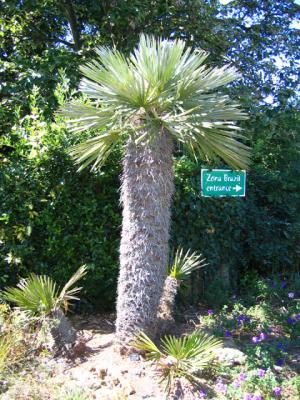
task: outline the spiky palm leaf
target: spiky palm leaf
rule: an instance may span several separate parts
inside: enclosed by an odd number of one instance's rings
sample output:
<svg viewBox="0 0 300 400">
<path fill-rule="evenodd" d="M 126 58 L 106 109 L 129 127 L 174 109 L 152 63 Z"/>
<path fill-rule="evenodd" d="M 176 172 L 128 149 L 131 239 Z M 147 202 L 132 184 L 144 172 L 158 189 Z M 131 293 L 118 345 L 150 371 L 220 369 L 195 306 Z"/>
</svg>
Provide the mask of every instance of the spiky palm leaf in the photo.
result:
<svg viewBox="0 0 300 400">
<path fill-rule="evenodd" d="M 70 279 L 60 292 L 55 282 L 49 277 L 44 275 L 40 276 L 32 274 L 26 279 L 22 279 L 16 287 L 7 288 L 1 293 L 1 297 L 5 300 L 14 303 L 18 307 L 31 315 L 35 315 L 39 316 L 44 315 L 48 315 L 56 309 L 59 308 L 67 309 L 69 301 L 79 299 L 75 296 L 82 288 L 72 288 L 73 285 L 86 274 L 86 267 L 82 266 Z"/>
<path fill-rule="evenodd" d="M 161 339 L 161 351 L 145 333 L 140 333 L 132 345 L 137 349 L 146 352 L 147 359 L 155 360 L 161 368 L 162 379 L 166 381 L 166 388 L 168 392 L 171 388 L 173 379 L 177 377 L 184 377 L 192 382 L 197 380 L 196 374 L 201 370 L 209 366 L 215 356 L 217 350 L 222 347 L 222 343 L 218 338 L 201 333 L 198 329 L 191 334 L 178 338 L 174 336 L 166 336 Z"/>
<path fill-rule="evenodd" d="M 202 258 L 202 254 L 196 252 L 192 252 L 189 249 L 185 254 L 182 248 L 178 248 L 176 252 L 172 263 L 169 269 L 169 276 L 178 280 L 184 280 L 188 278 L 192 272 L 200 268 L 202 268 L 208 265 L 205 261 L 205 258 Z"/>
<path fill-rule="evenodd" d="M 99 135 L 71 149 L 71 154 L 81 169 L 90 165 L 93 170 L 101 166 L 116 144 L 130 135 L 135 141 L 150 140 L 156 135 L 160 135 L 163 127 L 195 157 L 199 156 L 204 159 L 220 157 L 233 168 L 247 168 L 249 164 L 249 148 L 237 140 L 244 138 L 240 128 L 236 126 L 235 121 L 246 119 L 246 114 L 240 110 L 237 103 L 230 101 L 229 97 L 216 91 L 219 87 L 228 83 L 239 77 L 235 68 L 227 65 L 221 68 L 209 68 L 202 64 L 209 55 L 203 51 L 193 51 L 181 40 L 164 40 L 142 35 L 139 44 L 129 57 L 125 58 L 118 50 L 101 47 L 96 50 L 97 58 L 81 68 L 83 76 L 80 86 L 80 90 L 88 100 L 87 102 L 71 102 L 61 109 L 60 113 L 68 119 L 67 124 L 69 129 L 74 132 L 89 130 L 101 131 Z"/>
<path fill-rule="evenodd" d="M 7 301 L 14 303 L 21 309 L 32 315 L 36 315 L 49 314 L 55 305 L 58 294 L 57 285 L 52 279 L 46 276 L 39 276 L 32 274 L 26 279 L 22 279 L 16 287 L 7 288 L 2 294 L 2 298 Z"/>
<path fill-rule="evenodd" d="M 62 289 L 59 294 L 56 301 L 56 307 L 62 308 L 67 311 L 69 307 L 69 303 L 74 300 L 79 300 L 79 299 L 76 295 L 81 291 L 82 287 L 73 287 L 75 284 L 77 282 L 85 276 L 87 272 L 87 269 L 85 265 L 82 265 L 76 272 L 69 280 Z"/>
<path fill-rule="evenodd" d="M 221 342 L 215 337 L 202 334 L 197 330 L 190 335 L 177 338 L 174 336 L 167 336 L 162 339 L 162 347 L 165 353 L 175 358 L 178 362 L 178 368 L 185 372 L 205 369 L 215 357 L 215 351 L 221 347 Z"/>
<path fill-rule="evenodd" d="M 152 360 L 158 360 L 162 357 L 162 353 L 155 344 L 145 333 L 141 332 L 132 343 L 132 346 L 138 350 L 140 350 L 146 353 L 146 355 L 147 359 Z"/>
</svg>

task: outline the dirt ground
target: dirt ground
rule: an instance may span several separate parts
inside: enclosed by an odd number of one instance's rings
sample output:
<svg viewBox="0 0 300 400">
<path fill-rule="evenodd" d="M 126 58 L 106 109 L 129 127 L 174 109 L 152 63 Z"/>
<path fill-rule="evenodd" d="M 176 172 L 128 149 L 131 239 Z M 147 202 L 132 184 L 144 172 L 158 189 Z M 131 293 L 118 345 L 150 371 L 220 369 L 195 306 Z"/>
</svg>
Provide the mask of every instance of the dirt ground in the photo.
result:
<svg viewBox="0 0 300 400">
<path fill-rule="evenodd" d="M 145 361 L 136 353 L 131 354 L 128 356 L 121 356 L 115 349 L 113 345 L 114 339 L 114 315 L 109 315 L 105 316 L 99 315 L 89 319 L 78 318 L 73 322 L 74 326 L 79 330 L 85 340 L 86 347 L 81 355 L 80 352 L 80 347 L 78 357 L 64 371 L 66 377 L 69 377 L 71 383 L 82 388 L 89 388 L 91 398 L 107 400 L 122 399 L 139 400 L 143 399 L 156 400 L 161 400 L 165 398 L 164 388 L 159 383 L 160 380 L 157 371 L 152 363 Z"/>
<path fill-rule="evenodd" d="M 151 400 L 180 399 L 189 400 L 195 396 L 167 395 L 165 389 L 165 382 L 161 384 L 161 378 L 156 365 L 149 361 L 145 360 L 137 353 L 121 356 L 114 345 L 114 325 L 115 315 L 111 314 L 88 316 L 77 316 L 71 319 L 72 325 L 76 328 L 79 338 L 78 345 L 72 350 L 71 357 L 54 357 L 50 354 L 39 357 L 35 363 L 22 370 L 16 377 L 12 376 L 12 380 L 9 384 L 8 390 L 4 390 L 0 396 L 1 400 L 118 400 Z M 177 333 L 187 331 L 189 324 L 179 324 L 176 329 Z M 174 388 L 176 393 L 183 388 Z"/>
</svg>

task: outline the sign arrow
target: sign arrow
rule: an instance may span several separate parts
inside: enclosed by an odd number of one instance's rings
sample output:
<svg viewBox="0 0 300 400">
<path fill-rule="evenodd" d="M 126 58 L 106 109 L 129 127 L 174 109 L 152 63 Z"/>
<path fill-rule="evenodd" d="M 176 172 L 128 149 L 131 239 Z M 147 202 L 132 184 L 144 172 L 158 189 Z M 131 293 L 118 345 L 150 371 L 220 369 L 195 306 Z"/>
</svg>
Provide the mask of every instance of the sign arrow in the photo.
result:
<svg viewBox="0 0 300 400">
<path fill-rule="evenodd" d="M 233 190 L 235 190 L 237 192 L 241 190 L 243 188 L 241 186 L 237 185 L 234 187 L 233 186 Z"/>
<path fill-rule="evenodd" d="M 205 197 L 245 197 L 246 187 L 246 171 L 242 170 L 213 169 L 201 169 L 201 195 Z"/>
</svg>

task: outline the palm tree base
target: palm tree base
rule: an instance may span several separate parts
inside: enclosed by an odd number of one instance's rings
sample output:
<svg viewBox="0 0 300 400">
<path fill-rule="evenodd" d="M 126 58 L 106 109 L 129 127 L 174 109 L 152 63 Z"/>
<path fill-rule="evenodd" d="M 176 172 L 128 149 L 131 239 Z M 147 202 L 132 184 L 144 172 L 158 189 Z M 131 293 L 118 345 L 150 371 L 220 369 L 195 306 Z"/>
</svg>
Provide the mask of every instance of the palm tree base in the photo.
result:
<svg viewBox="0 0 300 400">
<path fill-rule="evenodd" d="M 68 354 L 75 343 L 77 338 L 77 334 L 75 330 L 68 319 L 61 310 L 57 309 L 52 314 L 50 324 L 50 333 L 52 337 L 55 347 L 58 352 L 68 352 Z"/>
</svg>

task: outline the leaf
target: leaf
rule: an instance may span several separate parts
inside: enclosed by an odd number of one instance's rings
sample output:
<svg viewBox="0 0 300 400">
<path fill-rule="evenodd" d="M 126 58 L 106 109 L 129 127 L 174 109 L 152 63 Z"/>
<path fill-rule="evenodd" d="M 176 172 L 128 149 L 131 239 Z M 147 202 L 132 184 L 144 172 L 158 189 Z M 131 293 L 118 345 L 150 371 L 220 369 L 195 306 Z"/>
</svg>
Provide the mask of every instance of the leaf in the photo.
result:
<svg viewBox="0 0 300 400">
<path fill-rule="evenodd" d="M 154 343 L 145 333 L 141 332 L 141 333 L 137 335 L 135 340 L 131 343 L 132 346 L 138 350 L 140 350 L 146 352 L 146 357 L 151 360 L 159 360 L 162 355 L 160 351 Z"/>
<path fill-rule="evenodd" d="M 169 270 L 169 276 L 170 276 L 178 280 L 183 280 L 187 279 L 190 274 L 197 269 L 202 268 L 208 265 L 202 257 L 202 255 L 195 252 L 191 253 L 191 250 L 189 250 L 185 253 L 183 252 L 183 248 L 178 248 L 175 254 L 175 256 L 171 266 Z"/>
</svg>

